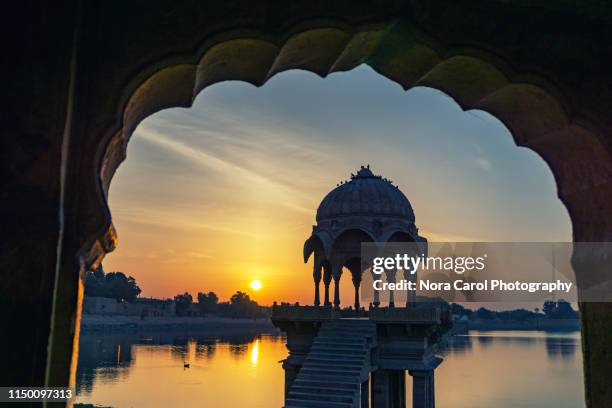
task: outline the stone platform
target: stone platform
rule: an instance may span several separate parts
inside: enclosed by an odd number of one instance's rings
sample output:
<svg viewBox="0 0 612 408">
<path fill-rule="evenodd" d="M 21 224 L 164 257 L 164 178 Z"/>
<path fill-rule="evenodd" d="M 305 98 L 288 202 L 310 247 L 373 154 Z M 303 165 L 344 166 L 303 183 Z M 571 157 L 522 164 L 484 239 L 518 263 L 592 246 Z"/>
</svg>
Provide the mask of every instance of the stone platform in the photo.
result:
<svg viewBox="0 0 612 408">
<path fill-rule="evenodd" d="M 436 355 L 436 346 L 442 337 L 451 327 L 450 313 L 438 307 L 372 308 L 357 313 L 326 306 L 279 305 L 273 307 L 272 323 L 286 333 L 289 356 L 282 362 L 285 373 L 285 408 L 319 407 L 324 408 L 393 408 L 406 407 L 405 372 L 413 377 L 412 408 L 431 408 L 435 407 L 434 394 L 434 370 L 443 360 Z"/>
</svg>

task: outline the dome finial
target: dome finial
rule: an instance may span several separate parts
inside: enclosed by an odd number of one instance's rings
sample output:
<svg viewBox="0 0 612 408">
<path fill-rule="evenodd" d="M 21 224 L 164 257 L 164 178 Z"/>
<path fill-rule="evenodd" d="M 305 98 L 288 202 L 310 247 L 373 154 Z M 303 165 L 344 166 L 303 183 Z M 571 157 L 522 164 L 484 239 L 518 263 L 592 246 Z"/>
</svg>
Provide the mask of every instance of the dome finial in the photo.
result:
<svg viewBox="0 0 612 408">
<path fill-rule="evenodd" d="M 368 163 L 367 167 L 363 165 L 361 165 L 359 170 L 358 170 L 356 175 L 355 178 L 367 178 L 374 177 L 374 175 L 370 169 Z"/>
</svg>

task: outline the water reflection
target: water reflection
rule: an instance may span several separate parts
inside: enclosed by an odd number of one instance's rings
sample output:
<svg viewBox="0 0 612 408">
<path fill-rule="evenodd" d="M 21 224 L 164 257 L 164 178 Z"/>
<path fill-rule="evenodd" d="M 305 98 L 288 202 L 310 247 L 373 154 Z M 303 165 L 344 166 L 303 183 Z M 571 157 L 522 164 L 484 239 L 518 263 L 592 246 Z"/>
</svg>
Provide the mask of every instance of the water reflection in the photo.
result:
<svg viewBox="0 0 612 408">
<path fill-rule="evenodd" d="M 187 335 L 169 333 L 150 335 L 126 334 L 82 334 L 77 381 L 78 402 L 114 407 L 194 407 L 211 406 L 260 408 L 279 407 L 283 405 L 284 374 L 279 361 L 286 357 L 285 338 L 276 335 L 240 330 L 240 332 Z M 472 332 L 468 335 L 452 337 L 442 351 L 445 361 L 436 372 L 436 399 L 438 406 L 453 408 L 513 408 L 517 407 L 576 408 L 584 406 L 583 400 L 580 340 L 578 333 L 513 332 Z M 183 363 L 189 363 L 190 368 L 183 368 Z M 412 391 L 408 380 L 407 393 Z"/>
<path fill-rule="evenodd" d="M 566 359 L 572 359 L 577 351 L 577 345 L 575 341 L 571 341 L 574 339 L 561 338 L 551 337 L 546 339 L 546 349 L 549 357 L 553 359 L 559 358 Z"/>
<path fill-rule="evenodd" d="M 584 407 L 584 395 L 582 385 L 582 356 L 580 352 L 580 338 L 578 332 L 566 333 L 553 333 L 529 331 L 500 331 L 480 332 L 474 331 L 467 335 L 453 337 L 442 351 L 445 361 L 436 371 L 436 400 L 440 406 L 456 408 L 516 407 L 569 408 Z"/>
<path fill-rule="evenodd" d="M 256 366 L 258 362 L 259 356 L 259 339 L 256 339 L 251 351 L 251 364 L 254 366 Z"/>
<path fill-rule="evenodd" d="M 466 336 L 460 335 L 462 336 L 454 336 L 449 339 L 447 347 L 442 349 L 440 354 L 445 355 L 451 351 L 458 355 L 462 354 L 469 353 L 472 348 L 472 344 L 473 338 L 470 336 Z"/>
<path fill-rule="evenodd" d="M 81 336 L 79 351 L 79 362 L 77 372 L 77 392 L 83 392 L 88 393 L 92 391 L 94 378 L 98 378 L 107 382 L 113 382 L 122 380 L 129 375 L 129 368 L 132 363 L 132 341 L 127 338 L 120 338 L 106 339 L 96 336 Z"/>
</svg>

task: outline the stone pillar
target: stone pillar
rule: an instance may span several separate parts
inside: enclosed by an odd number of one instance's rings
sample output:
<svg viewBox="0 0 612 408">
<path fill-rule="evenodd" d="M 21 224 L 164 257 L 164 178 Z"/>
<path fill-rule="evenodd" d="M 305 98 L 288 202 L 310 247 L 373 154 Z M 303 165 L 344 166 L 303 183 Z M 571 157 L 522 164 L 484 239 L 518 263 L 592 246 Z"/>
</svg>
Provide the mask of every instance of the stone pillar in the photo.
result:
<svg viewBox="0 0 612 408">
<path fill-rule="evenodd" d="M 414 291 L 407 291 L 406 307 L 411 307 L 416 306 L 416 297 L 417 293 L 415 289 Z M 404 279 L 410 282 L 417 282 L 417 276 L 416 272 L 413 274 L 411 273 L 412 271 L 408 269 L 404 269 L 403 274 L 404 275 Z"/>
<path fill-rule="evenodd" d="M 340 280 L 340 275 L 336 273 L 333 277 L 334 283 L 334 302 L 333 300 L 334 307 L 339 308 L 340 306 L 340 296 L 339 292 Z"/>
<path fill-rule="evenodd" d="M 321 267 L 320 263 L 314 262 L 314 268 L 313 272 L 314 286 L 315 291 L 314 296 L 314 305 L 319 307 L 320 303 L 320 298 L 319 291 L 320 283 L 322 276 L 321 271 Z"/>
<path fill-rule="evenodd" d="M 327 306 L 331 305 L 329 293 L 329 288 L 332 278 L 331 269 L 328 264 L 324 264 L 323 268 L 323 272 L 324 294 L 324 305 Z"/>
<path fill-rule="evenodd" d="M 371 399 L 373 408 L 406 408 L 406 390 L 405 383 L 406 379 L 404 370 L 378 370 L 372 373 L 372 395 Z"/>
<path fill-rule="evenodd" d="M 386 273 L 387 282 L 390 283 L 395 283 L 396 281 L 395 276 L 396 278 L 396 271 L 394 270 L 388 270 Z M 394 296 L 394 292 L 393 290 L 389 290 L 389 307 L 394 307 L 395 305 Z"/>
<path fill-rule="evenodd" d="M 285 375 L 284 391 L 285 393 L 285 400 L 287 399 L 290 389 L 293 383 L 296 378 L 300 368 L 301 367 L 296 365 L 288 364 L 286 360 L 283 363 L 283 367 Z"/>
<path fill-rule="evenodd" d="M 370 404 L 370 383 L 369 379 L 368 379 L 361 383 L 360 394 L 360 408 L 369 408 Z"/>
<path fill-rule="evenodd" d="M 354 305 L 356 312 L 356 316 L 359 317 L 360 305 L 359 292 L 361 280 L 361 275 L 358 271 L 357 273 L 352 273 L 352 280 L 354 287 Z"/>
<path fill-rule="evenodd" d="M 380 304 L 380 294 L 378 290 L 373 289 L 373 301 L 372 303 L 374 307 L 378 307 Z M 373 281 L 379 278 L 379 275 L 377 275 L 372 272 L 372 275 Z"/>
<path fill-rule="evenodd" d="M 390 404 L 392 408 L 406 408 L 406 389 L 405 385 L 406 383 L 405 370 L 391 370 L 390 373 Z"/>
<path fill-rule="evenodd" d="M 435 408 L 434 370 L 413 370 L 409 372 L 413 379 L 413 408 Z"/>
<path fill-rule="evenodd" d="M 390 372 L 387 370 L 377 370 L 371 373 L 371 379 L 372 382 L 371 387 L 371 398 L 372 408 L 391 408 L 390 395 Z"/>
</svg>

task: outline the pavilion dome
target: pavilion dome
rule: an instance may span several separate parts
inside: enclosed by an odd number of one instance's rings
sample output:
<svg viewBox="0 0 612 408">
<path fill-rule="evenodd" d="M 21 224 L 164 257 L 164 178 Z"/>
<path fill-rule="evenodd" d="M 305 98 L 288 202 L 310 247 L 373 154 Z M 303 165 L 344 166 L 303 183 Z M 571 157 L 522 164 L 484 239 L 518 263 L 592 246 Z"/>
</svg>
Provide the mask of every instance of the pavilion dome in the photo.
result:
<svg viewBox="0 0 612 408">
<path fill-rule="evenodd" d="M 414 223 L 415 217 L 411 204 L 405 195 L 390 181 L 379 175 L 374 175 L 368 166 L 361 166 L 356 175 L 352 174 L 350 180 L 339 184 L 336 188 L 326 195 L 320 204 L 316 216 L 316 220 L 320 221 L 352 216 L 383 217 L 399 218 Z"/>
</svg>

